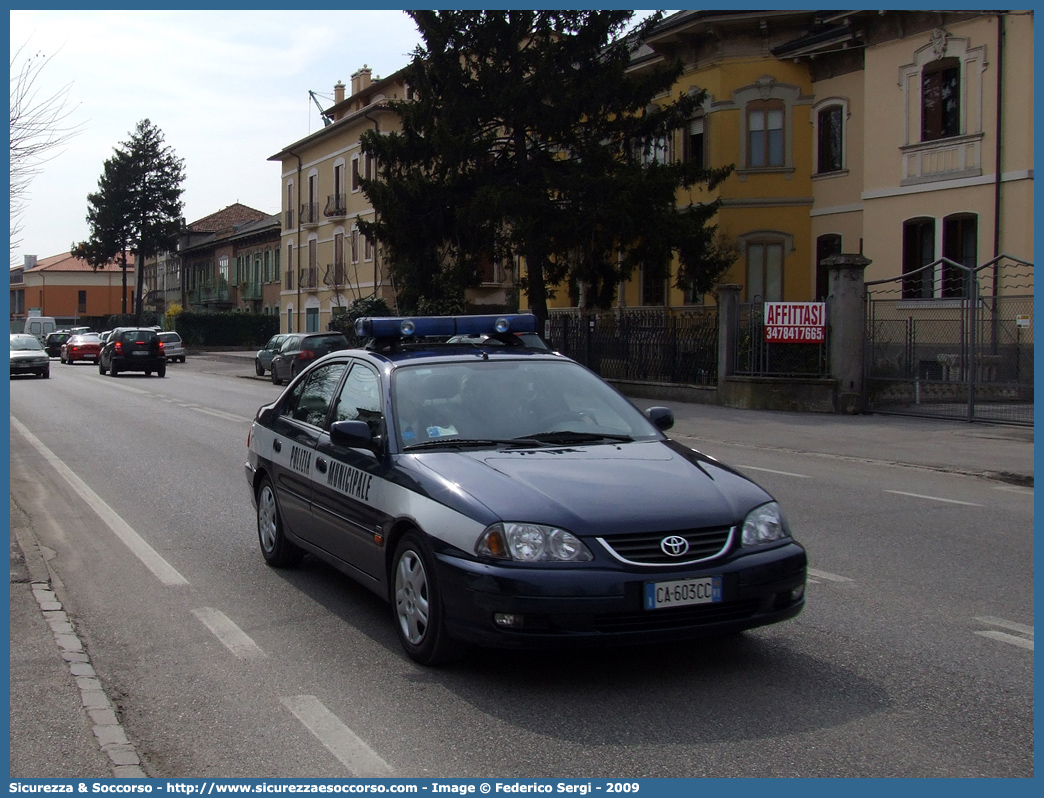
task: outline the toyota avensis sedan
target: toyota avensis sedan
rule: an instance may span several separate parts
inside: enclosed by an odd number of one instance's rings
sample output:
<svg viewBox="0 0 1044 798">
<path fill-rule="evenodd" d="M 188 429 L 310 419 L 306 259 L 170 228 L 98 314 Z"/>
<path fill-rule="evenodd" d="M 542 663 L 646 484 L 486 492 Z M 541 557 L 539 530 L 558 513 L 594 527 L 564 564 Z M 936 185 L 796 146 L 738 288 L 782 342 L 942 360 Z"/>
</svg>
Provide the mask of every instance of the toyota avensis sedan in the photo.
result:
<svg viewBox="0 0 1044 798">
<path fill-rule="evenodd" d="M 667 407 L 641 411 L 599 377 L 567 357 L 522 346 L 514 333 L 535 331 L 533 315 L 358 319 L 355 332 L 370 341 L 365 349 L 340 350 L 313 361 L 273 403 L 260 408 L 249 432 L 245 473 L 255 506 L 261 553 L 271 567 L 291 566 L 307 553 L 329 562 L 388 601 L 401 644 L 411 659 L 430 666 L 451 659 L 465 644 L 510 647 L 671 641 L 754 628 L 797 616 L 805 604 L 806 557 L 773 496 L 728 466 L 665 437 L 674 417 Z M 425 336 L 496 335 L 496 344 L 427 343 Z"/>
</svg>

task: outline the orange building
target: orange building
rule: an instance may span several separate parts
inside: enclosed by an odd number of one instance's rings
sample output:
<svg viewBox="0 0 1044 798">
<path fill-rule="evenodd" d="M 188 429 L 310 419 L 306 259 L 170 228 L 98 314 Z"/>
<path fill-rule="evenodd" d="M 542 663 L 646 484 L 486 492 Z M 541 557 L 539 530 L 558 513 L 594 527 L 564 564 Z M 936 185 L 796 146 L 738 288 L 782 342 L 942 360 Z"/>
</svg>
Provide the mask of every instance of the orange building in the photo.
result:
<svg viewBox="0 0 1044 798">
<path fill-rule="evenodd" d="M 120 262 L 111 262 L 94 270 L 86 260 L 65 253 L 41 259 L 26 255 L 24 266 L 11 271 L 11 319 L 12 329 L 24 320 L 29 313 L 54 317 L 59 328 L 74 325 L 84 318 L 97 318 L 125 312 L 133 312 L 133 295 L 135 282 L 134 255 L 129 252 L 126 285 L 126 305 L 124 309 L 122 268 Z"/>
</svg>

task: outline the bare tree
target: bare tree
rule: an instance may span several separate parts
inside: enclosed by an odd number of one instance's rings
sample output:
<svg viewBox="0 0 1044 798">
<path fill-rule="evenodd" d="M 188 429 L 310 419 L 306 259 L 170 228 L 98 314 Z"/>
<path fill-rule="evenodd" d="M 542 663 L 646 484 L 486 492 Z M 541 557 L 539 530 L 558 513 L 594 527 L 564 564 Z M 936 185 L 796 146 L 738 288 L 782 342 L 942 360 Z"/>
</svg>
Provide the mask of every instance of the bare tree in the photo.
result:
<svg viewBox="0 0 1044 798">
<path fill-rule="evenodd" d="M 40 77 L 43 70 L 53 57 L 40 52 L 25 55 L 27 44 L 21 46 L 11 56 L 10 125 L 10 174 L 11 256 L 21 243 L 21 218 L 27 206 L 30 185 L 45 163 L 60 154 L 59 149 L 81 131 L 79 126 L 69 126 L 69 120 L 75 108 L 68 107 L 71 82 L 50 95 L 41 94 Z"/>
</svg>

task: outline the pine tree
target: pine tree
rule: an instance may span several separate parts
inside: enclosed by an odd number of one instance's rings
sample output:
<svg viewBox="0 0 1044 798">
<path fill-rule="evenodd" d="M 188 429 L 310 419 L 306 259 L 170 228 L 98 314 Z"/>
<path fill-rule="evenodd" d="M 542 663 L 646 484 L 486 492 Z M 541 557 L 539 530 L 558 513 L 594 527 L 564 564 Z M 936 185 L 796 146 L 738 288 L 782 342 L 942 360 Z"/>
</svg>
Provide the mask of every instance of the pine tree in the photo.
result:
<svg viewBox="0 0 1044 798">
<path fill-rule="evenodd" d="M 628 33 L 633 11 L 412 11 L 423 41 L 403 74 L 417 99 L 390 103 L 403 122 L 399 133 L 364 132 L 362 149 L 377 156 L 378 174 L 361 184 L 376 212 L 377 222 L 361 223 L 364 232 L 383 244 L 396 287 L 419 297 L 441 292 L 444 298 L 477 283 L 478 265 L 484 258 L 525 259 L 527 274 L 521 285 L 541 322 L 553 287 L 570 280 L 585 284 L 594 300 L 604 305 L 637 265 L 665 275 L 674 253 L 680 258 L 680 283 L 709 286 L 732 262 L 713 246 L 715 202 L 677 209 L 678 190 L 702 183 L 714 188 L 732 169 L 703 170 L 691 163 L 665 163 L 649 157 L 656 145 L 685 124 L 704 97 L 686 94 L 662 101 L 680 75 L 680 63 L 630 74 L 634 50 L 659 17 L 655 15 Z"/>
<path fill-rule="evenodd" d="M 123 268 L 124 312 L 126 312 L 126 285 L 127 251 L 134 251 L 136 263 L 135 314 L 140 317 L 142 310 L 143 265 L 146 259 L 176 249 L 179 235 L 184 226 L 181 196 L 183 192 L 184 163 L 164 141 L 162 131 L 147 119 L 138 123 L 129 140 L 115 148 L 113 156 L 105 162 L 97 193 L 88 195 L 88 221 L 90 232 L 88 240 L 72 246 L 72 254 L 86 258 L 95 269 L 116 258 L 121 258 Z"/>
</svg>

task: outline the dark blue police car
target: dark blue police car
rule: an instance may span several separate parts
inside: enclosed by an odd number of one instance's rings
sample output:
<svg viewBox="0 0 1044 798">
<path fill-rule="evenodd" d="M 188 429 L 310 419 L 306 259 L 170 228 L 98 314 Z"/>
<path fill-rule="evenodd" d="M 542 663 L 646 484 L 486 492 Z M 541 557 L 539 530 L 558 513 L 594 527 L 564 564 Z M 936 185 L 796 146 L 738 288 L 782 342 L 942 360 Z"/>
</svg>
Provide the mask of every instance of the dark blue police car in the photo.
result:
<svg viewBox="0 0 1044 798">
<path fill-rule="evenodd" d="M 532 314 L 493 316 L 358 319 L 356 333 L 371 340 L 365 349 L 337 351 L 317 360 L 288 386 L 274 403 L 260 408 L 249 432 L 246 476 L 256 508 L 260 550 L 270 566 L 291 566 L 306 552 L 326 560 L 391 603 L 396 630 L 407 655 L 423 665 L 447 661 L 463 642 L 500 647 L 590 643 L 642 643 L 732 632 L 777 622 L 797 615 L 805 605 L 806 553 L 794 539 L 779 506 L 766 491 L 722 463 L 666 438 L 674 414 L 662 407 L 641 412 L 594 373 L 562 355 L 526 347 L 516 334 L 535 331 Z M 494 336 L 494 344 L 437 343 L 453 335 Z"/>
</svg>

